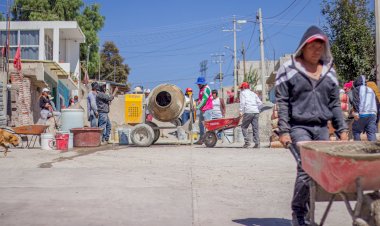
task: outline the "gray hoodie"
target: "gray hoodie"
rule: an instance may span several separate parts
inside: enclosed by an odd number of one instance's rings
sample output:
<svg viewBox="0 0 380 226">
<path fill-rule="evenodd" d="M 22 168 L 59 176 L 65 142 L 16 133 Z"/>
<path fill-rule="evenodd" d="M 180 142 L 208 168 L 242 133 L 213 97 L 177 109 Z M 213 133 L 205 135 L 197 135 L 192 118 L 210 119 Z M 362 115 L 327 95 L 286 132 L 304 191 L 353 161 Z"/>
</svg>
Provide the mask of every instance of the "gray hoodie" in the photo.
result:
<svg viewBox="0 0 380 226">
<path fill-rule="evenodd" d="M 338 82 L 335 71 L 333 68 L 332 57 L 328 40 L 325 34 L 317 26 L 311 26 L 304 34 L 296 51 L 291 60 L 283 64 L 277 72 L 276 81 L 276 102 L 278 106 L 279 121 L 278 123 L 280 134 L 289 133 L 291 127 L 299 125 L 322 126 L 326 126 L 328 121 L 331 120 L 334 127 L 338 133 L 347 128 L 343 116 L 340 103 Z M 325 41 L 325 52 L 320 60 L 323 65 L 321 77 L 314 85 L 303 66 L 294 59 L 302 54 L 301 50 L 308 41 L 317 37 L 322 37 Z"/>
</svg>

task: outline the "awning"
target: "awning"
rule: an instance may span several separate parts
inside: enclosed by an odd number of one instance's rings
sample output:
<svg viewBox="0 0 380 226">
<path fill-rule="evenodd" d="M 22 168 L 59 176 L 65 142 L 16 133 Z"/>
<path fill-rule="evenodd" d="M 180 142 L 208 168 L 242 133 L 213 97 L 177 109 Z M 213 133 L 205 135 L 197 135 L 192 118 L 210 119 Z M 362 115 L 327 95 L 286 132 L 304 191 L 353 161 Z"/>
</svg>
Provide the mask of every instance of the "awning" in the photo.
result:
<svg viewBox="0 0 380 226">
<path fill-rule="evenodd" d="M 69 73 L 66 72 L 57 62 L 53 61 L 35 60 L 21 60 L 23 64 L 24 63 L 42 63 L 44 67 L 46 67 L 50 70 L 55 73 L 55 74 L 58 78 L 59 79 L 67 79 L 70 77 Z M 10 60 L 10 62 L 13 62 L 13 60 Z"/>
</svg>

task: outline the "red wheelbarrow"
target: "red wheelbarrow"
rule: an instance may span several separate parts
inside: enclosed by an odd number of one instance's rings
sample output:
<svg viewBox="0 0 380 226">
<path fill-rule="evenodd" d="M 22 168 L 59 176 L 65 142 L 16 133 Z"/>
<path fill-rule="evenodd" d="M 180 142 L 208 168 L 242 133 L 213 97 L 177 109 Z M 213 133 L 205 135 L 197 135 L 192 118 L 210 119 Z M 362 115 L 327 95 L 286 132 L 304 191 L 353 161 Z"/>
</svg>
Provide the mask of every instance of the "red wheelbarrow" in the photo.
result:
<svg viewBox="0 0 380 226">
<path fill-rule="evenodd" d="M 207 147 L 214 147 L 216 144 L 218 139 L 217 137 L 217 133 L 223 132 L 225 130 L 237 127 L 239 124 L 241 117 L 240 115 L 239 117 L 233 118 L 223 118 L 205 121 L 204 120 L 204 125 L 207 130 L 208 130 L 205 135 L 204 142 Z"/>
<path fill-rule="evenodd" d="M 301 142 L 297 144 L 300 148 L 302 167 L 305 171 L 312 179 L 310 185 L 310 204 L 309 215 L 311 225 L 322 226 L 334 201 L 344 201 L 348 211 L 352 218 L 353 225 L 362 226 L 380 226 L 380 196 L 379 192 L 380 186 L 380 142 Z M 327 201 L 329 202 L 321 220 L 321 224 L 316 223 L 314 218 L 315 206 L 317 201 Z M 354 209 L 351 206 L 350 201 L 356 201 Z M 298 154 L 291 149 L 293 155 L 299 159 Z"/>
</svg>

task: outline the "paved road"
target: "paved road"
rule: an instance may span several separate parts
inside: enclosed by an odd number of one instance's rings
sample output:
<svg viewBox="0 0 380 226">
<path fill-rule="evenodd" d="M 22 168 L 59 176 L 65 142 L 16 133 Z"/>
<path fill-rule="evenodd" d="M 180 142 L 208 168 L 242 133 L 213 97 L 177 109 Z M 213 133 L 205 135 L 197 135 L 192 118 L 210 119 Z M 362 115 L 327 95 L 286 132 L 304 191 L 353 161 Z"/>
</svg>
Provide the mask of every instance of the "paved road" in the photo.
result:
<svg viewBox="0 0 380 226">
<path fill-rule="evenodd" d="M 249 226 L 289 226 L 291 212 L 289 206 L 292 194 L 295 172 L 295 164 L 287 150 L 277 149 L 244 149 L 231 146 L 210 149 L 198 146 L 159 145 L 148 148 L 120 147 L 107 146 L 107 150 L 98 149 L 92 150 L 80 150 L 61 153 L 54 151 L 30 150 L 14 150 L 8 154 L 7 158 L 0 157 L 0 225 L 56 225 L 136 225 L 153 226 L 157 225 L 174 226 L 244 225 Z M 343 204 L 334 204 L 326 225 L 334 226 L 341 225 L 350 225 L 348 215 Z M 317 206 L 319 217 L 325 204 L 320 202 Z"/>
</svg>

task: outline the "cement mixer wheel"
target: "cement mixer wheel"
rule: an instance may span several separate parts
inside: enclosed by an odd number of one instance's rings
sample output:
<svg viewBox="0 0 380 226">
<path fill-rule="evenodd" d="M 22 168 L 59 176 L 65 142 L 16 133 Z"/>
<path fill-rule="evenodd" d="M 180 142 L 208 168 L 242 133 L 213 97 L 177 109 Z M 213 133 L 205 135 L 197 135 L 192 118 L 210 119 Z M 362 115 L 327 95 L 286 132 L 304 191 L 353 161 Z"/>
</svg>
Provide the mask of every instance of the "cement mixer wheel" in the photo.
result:
<svg viewBox="0 0 380 226">
<path fill-rule="evenodd" d="M 204 144 L 208 147 L 214 147 L 216 144 L 218 139 L 216 133 L 212 131 L 207 131 L 209 132 L 206 132 L 204 139 Z"/>
<path fill-rule="evenodd" d="M 146 147 L 150 146 L 153 142 L 154 136 L 154 132 L 151 126 L 150 126 L 146 124 L 138 124 L 132 128 L 131 135 L 130 134 L 132 142 L 137 146 L 142 147 Z"/>
<path fill-rule="evenodd" d="M 158 127 L 157 124 L 154 123 L 150 121 L 147 121 L 146 124 L 152 127 L 152 128 L 154 132 L 154 137 L 153 142 L 152 144 L 156 143 L 160 136 L 160 129 L 156 128 Z M 155 128 L 157 129 L 154 129 Z"/>
</svg>

